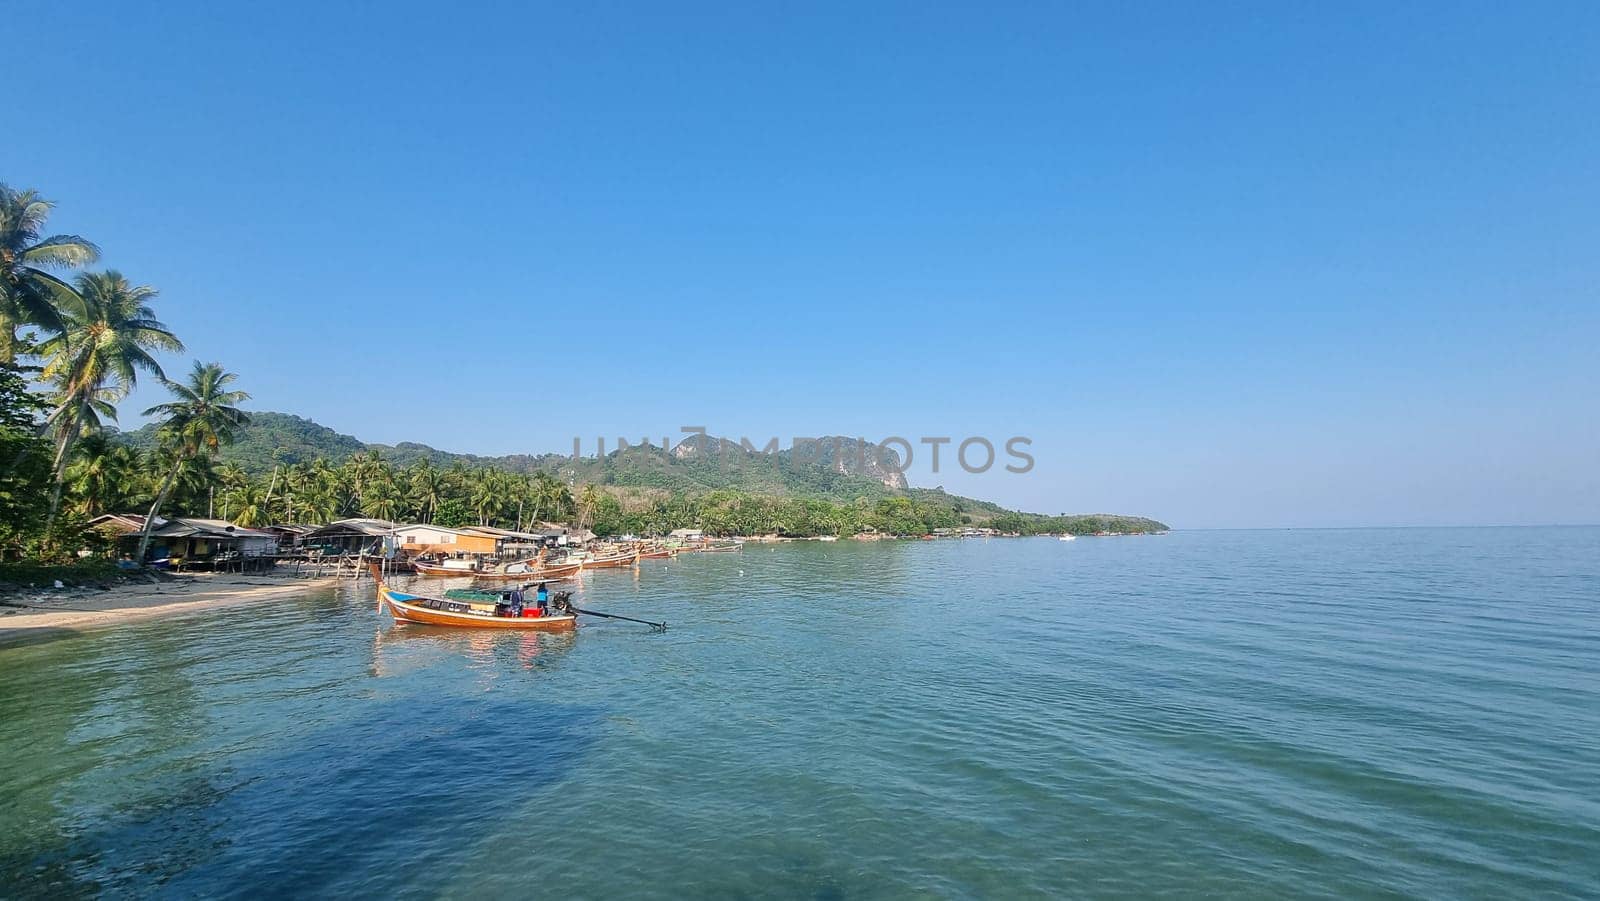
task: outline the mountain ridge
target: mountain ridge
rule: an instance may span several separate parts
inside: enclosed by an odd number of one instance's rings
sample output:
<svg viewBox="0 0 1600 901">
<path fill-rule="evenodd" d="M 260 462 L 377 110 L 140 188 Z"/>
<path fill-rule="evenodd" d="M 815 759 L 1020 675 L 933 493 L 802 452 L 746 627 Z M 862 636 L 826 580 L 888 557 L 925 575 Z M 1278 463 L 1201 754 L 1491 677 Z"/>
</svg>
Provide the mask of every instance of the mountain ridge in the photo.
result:
<svg viewBox="0 0 1600 901">
<path fill-rule="evenodd" d="M 251 423 L 239 431 L 233 443 L 220 449 L 220 462 L 234 464 L 253 476 L 264 476 L 278 466 L 309 463 L 320 458 L 337 465 L 357 453 L 377 453 L 395 466 L 404 467 L 424 461 L 437 468 L 486 467 L 524 474 L 544 472 L 570 484 L 587 483 L 626 489 L 661 490 L 702 494 L 730 489 L 767 496 L 822 499 L 838 502 L 875 501 L 897 497 L 942 504 L 985 521 L 1007 522 L 1009 517 L 1042 517 L 1046 514 L 1017 513 L 996 503 L 949 494 L 941 488 L 911 487 L 900 470 L 900 457 L 894 449 L 847 436 L 823 436 L 775 452 L 703 433 L 691 434 L 670 449 L 651 444 L 625 445 L 600 456 L 588 457 L 551 453 L 490 456 L 446 451 L 409 440 L 392 445 L 366 442 L 301 416 L 273 411 L 251 412 Z M 1088 514 L 1072 517 L 1083 526 L 1102 525 L 1106 531 L 1164 531 L 1168 527 L 1155 520 L 1109 514 Z M 146 450 L 157 443 L 157 426 L 148 424 L 139 429 L 118 434 L 120 439 Z"/>
</svg>

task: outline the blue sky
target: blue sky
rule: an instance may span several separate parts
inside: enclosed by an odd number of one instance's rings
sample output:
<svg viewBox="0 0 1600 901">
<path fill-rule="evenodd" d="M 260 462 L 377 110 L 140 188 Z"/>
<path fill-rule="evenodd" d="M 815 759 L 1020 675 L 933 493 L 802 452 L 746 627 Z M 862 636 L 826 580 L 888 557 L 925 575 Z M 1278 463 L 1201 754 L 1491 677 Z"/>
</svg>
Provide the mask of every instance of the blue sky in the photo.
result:
<svg viewBox="0 0 1600 901">
<path fill-rule="evenodd" d="M 224 361 L 263 408 L 296 412 L 369 441 L 413 440 L 475 453 L 569 451 L 573 437 L 675 435 L 683 424 L 756 440 L 825 434 L 1032 438 L 1030 474 L 931 472 L 916 458 L 910 478 L 1033 510 L 1139 512 L 1185 527 L 1600 522 L 1600 449 L 1600 7 L 1593 4 L 852 4 L 270 4 L 171 4 L 48 3 L 8 17 L 28 89 L 11 93 L 0 179 L 56 199 L 55 226 L 99 241 L 109 264 L 163 291 L 157 308 L 200 358 Z"/>
</svg>

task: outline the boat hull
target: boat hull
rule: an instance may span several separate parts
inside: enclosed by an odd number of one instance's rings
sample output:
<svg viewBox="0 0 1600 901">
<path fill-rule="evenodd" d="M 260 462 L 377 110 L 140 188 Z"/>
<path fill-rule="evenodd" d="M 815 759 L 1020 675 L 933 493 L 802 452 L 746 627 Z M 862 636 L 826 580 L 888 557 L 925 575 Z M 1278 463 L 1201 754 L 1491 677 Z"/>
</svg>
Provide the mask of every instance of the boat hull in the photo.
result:
<svg viewBox="0 0 1600 901">
<path fill-rule="evenodd" d="M 420 562 L 413 562 L 412 566 L 415 572 L 422 575 L 458 577 L 478 576 L 483 575 L 476 569 L 464 569 L 444 567 Z"/>
<path fill-rule="evenodd" d="M 517 572 L 503 573 L 494 571 L 477 573 L 476 578 L 480 580 L 512 581 L 517 582 L 552 581 L 566 578 L 578 573 L 581 564 L 560 564 Z"/>
</svg>

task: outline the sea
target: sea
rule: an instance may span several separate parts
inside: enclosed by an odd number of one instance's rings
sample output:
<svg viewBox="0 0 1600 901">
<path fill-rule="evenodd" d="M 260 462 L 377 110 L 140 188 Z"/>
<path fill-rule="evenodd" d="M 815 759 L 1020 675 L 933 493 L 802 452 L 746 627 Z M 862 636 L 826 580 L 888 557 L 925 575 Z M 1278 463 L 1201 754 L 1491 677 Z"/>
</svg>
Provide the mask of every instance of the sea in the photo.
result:
<svg viewBox="0 0 1600 901">
<path fill-rule="evenodd" d="M 584 608 L 668 622 L 668 630 L 597 618 L 567 636 L 398 626 L 377 611 L 371 581 L 307 588 L 302 595 L 0 646 L 0 897 L 689 898 L 1600 898 L 1600 527 L 1171 532 L 1162 536 L 757 544 L 736 553 L 689 555 L 584 575 L 574 598 Z"/>
</svg>

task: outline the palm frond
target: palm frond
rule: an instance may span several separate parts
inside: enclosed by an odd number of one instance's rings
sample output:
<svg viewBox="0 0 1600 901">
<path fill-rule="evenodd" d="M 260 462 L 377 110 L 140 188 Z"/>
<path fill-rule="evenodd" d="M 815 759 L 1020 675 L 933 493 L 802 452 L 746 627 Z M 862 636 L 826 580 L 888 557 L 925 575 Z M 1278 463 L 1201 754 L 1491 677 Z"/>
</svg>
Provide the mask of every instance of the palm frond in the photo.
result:
<svg viewBox="0 0 1600 901">
<path fill-rule="evenodd" d="M 100 250 L 96 245 L 76 235 L 56 235 L 39 241 L 19 255 L 21 261 L 30 266 L 41 266 L 74 268 L 92 263 L 100 258 Z"/>
</svg>

